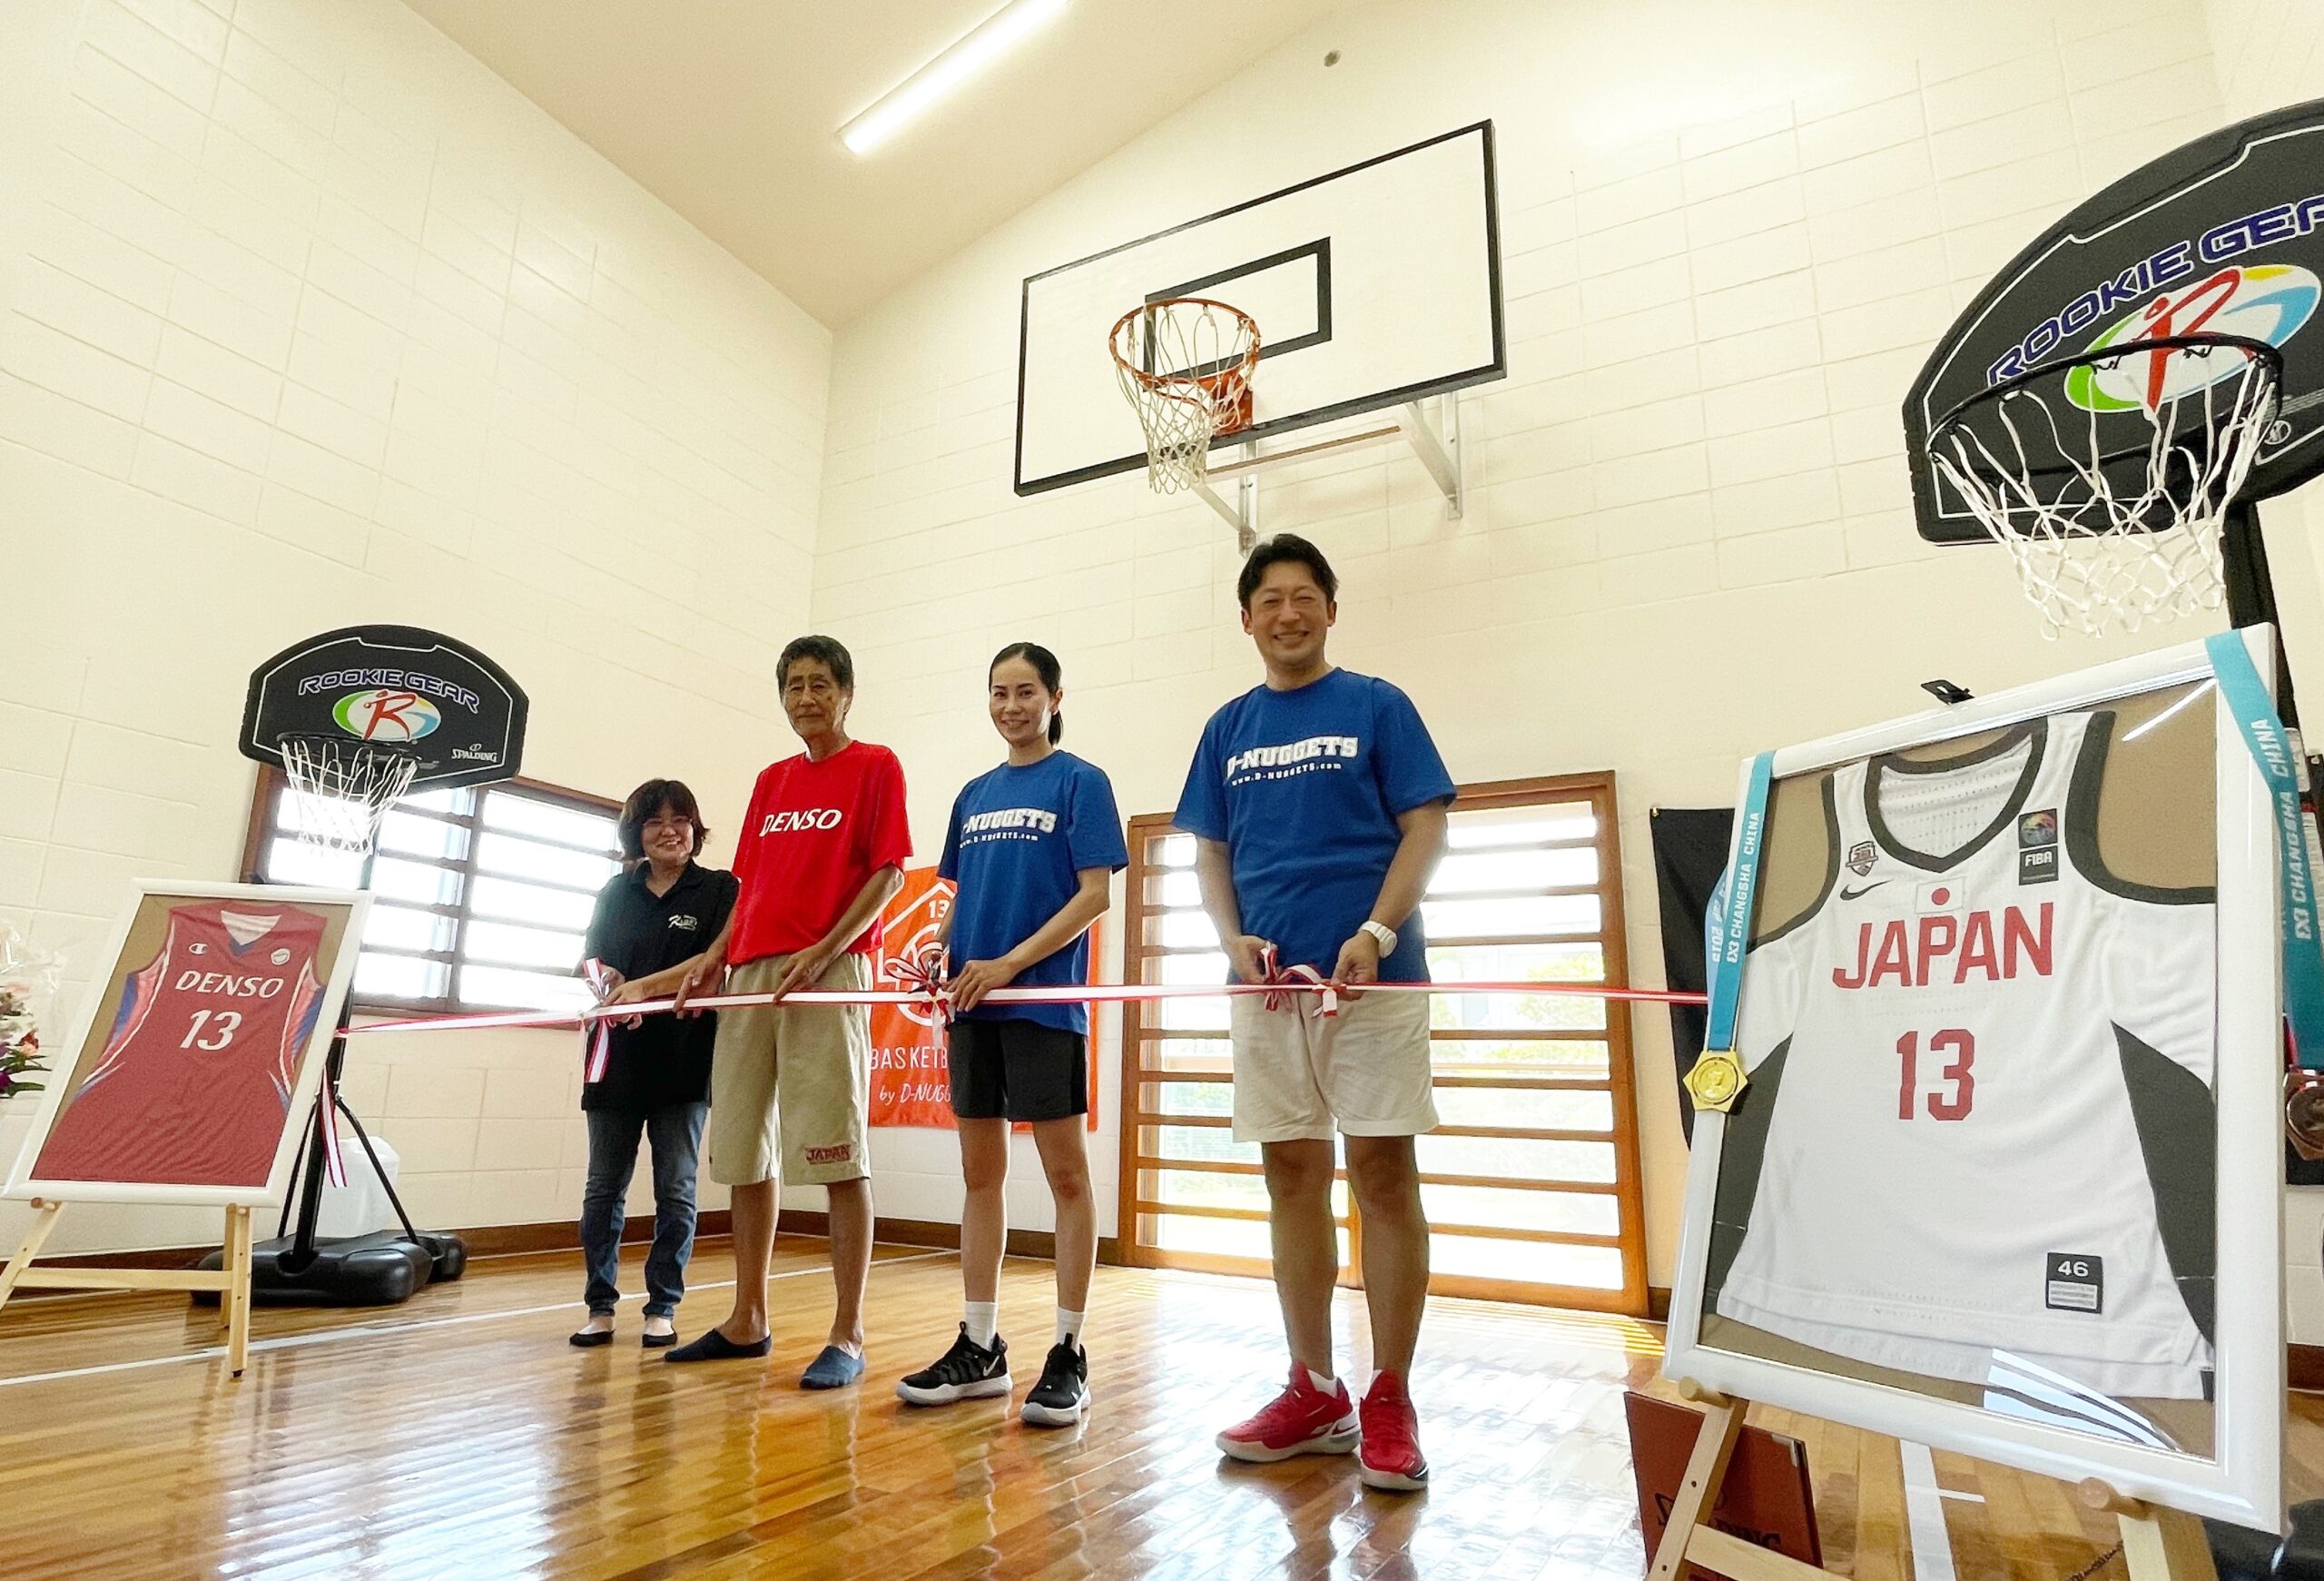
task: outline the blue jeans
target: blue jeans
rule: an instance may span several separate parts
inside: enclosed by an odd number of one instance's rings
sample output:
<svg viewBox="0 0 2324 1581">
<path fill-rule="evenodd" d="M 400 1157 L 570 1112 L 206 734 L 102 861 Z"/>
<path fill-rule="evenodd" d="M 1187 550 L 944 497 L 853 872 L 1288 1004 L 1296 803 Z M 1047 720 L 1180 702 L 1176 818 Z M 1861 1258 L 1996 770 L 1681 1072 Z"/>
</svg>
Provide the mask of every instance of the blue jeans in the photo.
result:
<svg viewBox="0 0 2324 1581">
<path fill-rule="evenodd" d="M 625 1217 L 625 1200 L 634 1171 L 642 1130 L 650 1141 L 656 1207 L 655 1234 L 645 1269 L 647 1316 L 671 1316 L 684 1293 L 684 1275 L 695 1236 L 697 1152 L 707 1111 L 706 1103 L 668 1105 L 649 1111 L 588 1110 L 589 1159 L 579 1227 L 587 1274 L 585 1299 L 591 1313 L 611 1314 L 616 1308 L 619 1251 Z"/>
</svg>

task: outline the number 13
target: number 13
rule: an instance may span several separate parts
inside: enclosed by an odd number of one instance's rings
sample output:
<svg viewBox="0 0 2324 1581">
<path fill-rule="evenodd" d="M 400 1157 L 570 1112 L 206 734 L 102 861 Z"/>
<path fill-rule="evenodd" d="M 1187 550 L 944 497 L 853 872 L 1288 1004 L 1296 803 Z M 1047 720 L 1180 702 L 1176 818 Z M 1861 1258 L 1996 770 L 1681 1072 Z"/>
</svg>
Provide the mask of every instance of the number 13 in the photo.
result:
<svg viewBox="0 0 2324 1581">
<path fill-rule="evenodd" d="M 192 1023 L 181 1044 L 181 1048 L 197 1048 L 209 1051 L 222 1049 L 232 1040 L 242 1020 L 241 1013 L 228 1011 L 215 1012 L 202 1010 L 193 1013 Z M 212 1035 L 204 1037 L 205 1023 Z"/>
<path fill-rule="evenodd" d="M 1939 1121 L 1957 1121 L 1968 1115 L 1974 1103 L 1974 1078 L 1972 1072 L 1975 1044 L 1972 1034 L 1961 1029 L 1945 1029 L 1931 1034 L 1927 1043 L 1932 1056 L 1951 1050 L 1956 1056 L 1942 1069 L 1941 1078 L 1955 1084 L 1949 1099 L 1930 1092 L 1925 1102 L 1928 1115 Z M 1919 1033 L 1908 1032 L 1900 1038 L 1896 1045 L 1901 1060 L 1898 1119 L 1907 1121 L 1915 1118 L 1916 1101 L 1921 1096 L 1916 1076 Z"/>
</svg>

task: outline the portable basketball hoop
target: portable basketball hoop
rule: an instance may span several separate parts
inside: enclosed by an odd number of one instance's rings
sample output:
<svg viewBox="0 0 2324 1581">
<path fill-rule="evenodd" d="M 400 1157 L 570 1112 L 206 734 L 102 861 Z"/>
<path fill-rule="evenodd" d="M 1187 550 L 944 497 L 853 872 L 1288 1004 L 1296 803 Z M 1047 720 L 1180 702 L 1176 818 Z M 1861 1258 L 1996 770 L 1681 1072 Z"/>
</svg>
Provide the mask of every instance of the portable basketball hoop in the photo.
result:
<svg viewBox="0 0 2324 1581">
<path fill-rule="evenodd" d="M 1991 538 L 2010 550 L 2027 598 L 2042 612 L 2046 636 L 2070 628 L 2095 636 L 2115 624 L 2133 632 L 2144 625 L 2220 607 L 2225 597 L 2221 534 L 2278 417 L 2283 386 L 2283 354 L 2271 343 L 2237 335 L 2160 336 L 2108 346 L 2045 362 L 1961 400 L 1930 427 L 1927 459 Z M 2124 443 L 2127 420 L 2143 420 L 2143 435 Z"/>
<path fill-rule="evenodd" d="M 1159 299 L 1133 309 L 1114 323 L 1108 344 L 1122 392 L 1137 413 L 1146 436 L 1150 486 L 1160 494 L 1193 488 L 1205 479 L 1209 447 L 1216 438 L 1248 428 L 1253 419 L 1251 378 L 1261 351 L 1260 328 L 1251 316 L 1220 301 L 1193 297 Z"/>
<path fill-rule="evenodd" d="M 293 797 L 286 802 L 281 825 L 308 847 L 358 860 L 346 887 L 369 886 L 369 858 L 388 810 L 404 795 L 505 781 L 519 769 L 528 706 L 525 694 L 504 668 L 466 643 L 422 627 L 369 624 L 325 632 L 286 648 L 258 667 L 250 678 L 238 746 L 247 756 L 279 768 Z M 325 1080 L 274 1238 L 255 1245 L 251 1255 L 251 1299 L 264 1305 L 357 1306 L 399 1303 L 424 1284 L 459 1278 L 468 1250 L 457 1234 L 418 1230 L 360 1122 L 340 1091 L 348 1014 L 345 1005 L 327 1057 Z M 322 1189 L 339 1151 L 334 1115 L 343 1118 L 368 1155 L 400 1229 L 329 1238 L 319 1231 Z"/>
</svg>

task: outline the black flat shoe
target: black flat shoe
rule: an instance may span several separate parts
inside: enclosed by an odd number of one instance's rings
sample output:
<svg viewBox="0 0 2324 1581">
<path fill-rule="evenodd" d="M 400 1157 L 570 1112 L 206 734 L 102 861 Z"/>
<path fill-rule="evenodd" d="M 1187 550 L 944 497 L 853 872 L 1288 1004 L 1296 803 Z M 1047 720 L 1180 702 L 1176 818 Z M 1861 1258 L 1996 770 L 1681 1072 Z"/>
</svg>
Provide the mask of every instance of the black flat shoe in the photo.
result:
<svg viewBox="0 0 2324 1581">
<path fill-rule="evenodd" d="M 678 1339 L 675 1331 L 664 1335 L 647 1331 L 641 1336 L 641 1347 L 651 1349 L 666 1349 L 677 1346 Z"/>
<path fill-rule="evenodd" d="M 585 1349 L 604 1347 L 610 1344 L 615 1337 L 613 1331 L 609 1329 L 602 1331 L 576 1331 L 568 1336 L 568 1343 L 573 1347 Z"/>
<path fill-rule="evenodd" d="M 747 1359 L 763 1359 L 772 1353 L 771 1334 L 747 1345 L 736 1345 L 714 1327 L 693 1342 L 670 1350 L 663 1359 L 665 1362 L 675 1363 Z"/>
</svg>

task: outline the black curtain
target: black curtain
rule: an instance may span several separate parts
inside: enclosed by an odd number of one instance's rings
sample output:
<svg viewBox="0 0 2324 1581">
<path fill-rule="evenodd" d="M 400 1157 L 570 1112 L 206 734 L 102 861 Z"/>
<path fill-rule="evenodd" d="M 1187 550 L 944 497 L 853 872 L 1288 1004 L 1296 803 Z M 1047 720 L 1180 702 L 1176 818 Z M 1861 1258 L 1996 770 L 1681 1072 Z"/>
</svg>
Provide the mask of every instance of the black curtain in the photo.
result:
<svg viewBox="0 0 2324 1581">
<path fill-rule="evenodd" d="M 1724 869 L 1732 835 L 1733 809 L 1656 808 L 1650 815 L 1651 839 L 1659 901 L 1661 938 L 1667 986 L 1675 991 L 1704 992 L 1709 986 L 1703 930 L 1710 897 Z M 1709 1014 L 1703 1005 L 1669 1004 L 1674 1057 L 1673 1082 L 1677 1082 L 1682 1129 L 1691 1141 L 1693 1105 L 1680 1080 L 1703 1049 Z"/>
</svg>

